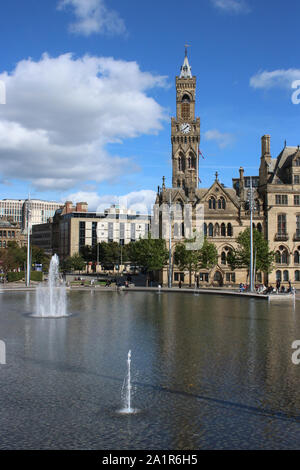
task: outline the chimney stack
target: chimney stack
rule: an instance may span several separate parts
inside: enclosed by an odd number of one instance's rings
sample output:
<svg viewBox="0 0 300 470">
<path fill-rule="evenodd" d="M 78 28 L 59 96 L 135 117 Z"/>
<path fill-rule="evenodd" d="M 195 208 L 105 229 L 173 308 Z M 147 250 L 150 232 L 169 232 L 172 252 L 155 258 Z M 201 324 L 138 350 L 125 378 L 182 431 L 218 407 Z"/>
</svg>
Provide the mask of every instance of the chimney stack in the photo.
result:
<svg viewBox="0 0 300 470">
<path fill-rule="evenodd" d="M 262 157 L 269 156 L 269 157 L 271 156 L 270 151 L 270 139 L 271 139 L 270 135 L 264 135 L 261 140 L 262 144 Z"/>
</svg>

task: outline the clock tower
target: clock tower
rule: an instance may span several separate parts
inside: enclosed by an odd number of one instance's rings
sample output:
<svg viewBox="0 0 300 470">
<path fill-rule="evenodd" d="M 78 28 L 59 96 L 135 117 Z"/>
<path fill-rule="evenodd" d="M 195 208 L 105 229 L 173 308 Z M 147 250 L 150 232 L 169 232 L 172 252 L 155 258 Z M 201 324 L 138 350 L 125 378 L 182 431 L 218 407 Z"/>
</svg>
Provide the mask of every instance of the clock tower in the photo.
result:
<svg viewBox="0 0 300 470">
<path fill-rule="evenodd" d="M 195 191 L 198 187 L 198 176 L 199 158 L 198 151 L 200 140 L 200 118 L 195 118 L 196 77 L 192 75 L 187 55 L 187 49 L 186 47 L 184 61 L 181 70 L 180 75 L 176 77 L 176 118 L 172 118 L 171 123 L 172 162 L 173 171 L 172 174 L 172 187 L 184 189 L 187 195 Z"/>
</svg>

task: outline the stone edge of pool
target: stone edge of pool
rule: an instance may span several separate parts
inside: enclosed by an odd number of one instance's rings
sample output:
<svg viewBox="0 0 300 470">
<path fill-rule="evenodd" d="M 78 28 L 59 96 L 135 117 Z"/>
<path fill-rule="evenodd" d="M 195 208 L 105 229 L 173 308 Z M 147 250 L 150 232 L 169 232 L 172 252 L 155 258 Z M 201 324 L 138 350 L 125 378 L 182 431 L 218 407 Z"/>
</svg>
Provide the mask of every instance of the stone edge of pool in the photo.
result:
<svg viewBox="0 0 300 470">
<path fill-rule="evenodd" d="M 166 287 L 158 289 L 157 287 L 132 287 L 124 289 L 113 287 L 91 287 L 89 286 L 85 287 L 80 286 L 76 287 L 70 287 L 66 289 L 69 291 L 88 291 L 109 292 L 114 291 L 123 292 L 152 292 L 173 293 L 202 294 L 210 294 L 235 296 L 262 299 L 271 301 L 276 300 L 293 301 L 295 296 L 288 294 L 278 294 L 266 295 L 254 293 L 245 293 L 237 292 L 232 290 L 212 288 L 208 289 L 203 288 L 203 289 L 174 288 L 166 288 Z M 0 289 L 0 293 L 11 292 L 20 292 L 35 291 L 37 287 L 12 286 L 14 287 L 7 287 Z M 300 299 L 297 295 L 295 300 L 300 300 Z"/>
</svg>

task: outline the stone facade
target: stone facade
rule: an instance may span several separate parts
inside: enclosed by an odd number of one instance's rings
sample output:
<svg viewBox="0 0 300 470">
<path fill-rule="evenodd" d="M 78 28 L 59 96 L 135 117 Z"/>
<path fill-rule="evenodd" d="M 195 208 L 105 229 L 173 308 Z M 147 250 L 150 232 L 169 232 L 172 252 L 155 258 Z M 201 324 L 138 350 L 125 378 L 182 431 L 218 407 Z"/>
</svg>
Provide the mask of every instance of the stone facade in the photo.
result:
<svg viewBox="0 0 300 470">
<path fill-rule="evenodd" d="M 27 246 L 27 240 L 26 236 L 22 233 L 20 225 L 16 222 L 11 219 L 13 218 L 9 218 L 0 217 L 0 248 L 7 248 L 9 242 L 15 241 L 20 247 Z"/>
<path fill-rule="evenodd" d="M 300 286 L 300 181 L 300 147 L 285 146 L 276 159 L 272 159 L 270 149 L 270 136 L 267 135 L 262 138 L 262 152 L 260 170 L 260 183 L 259 190 L 264 203 L 266 234 L 271 249 L 276 252 L 276 266 L 273 272 L 269 276 L 269 282 L 274 284 L 278 279 L 287 284 L 289 280 L 294 284 Z"/>
<path fill-rule="evenodd" d="M 269 242 L 270 250 L 277 251 L 276 266 L 272 274 L 257 273 L 256 282 L 275 284 L 277 278 L 287 285 L 290 279 L 294 285 L 300 285 L 300 260 L 300 147 L 285 147 L 276 160 L 272 158 L 270 152 L 270 135 L 262 136 L 262 154 L 259 175 L 245 176 L 243 168 L 240 168 L 239 177 L 233 179 L 233 188 L 227 188 L 219 181 L 218 172 L 211 188 L 198 188 L 199 147 L 200 139 L 200 119 L 195 114 L 196 77 L 192 77 L 190 65 L 186 54 L 180 76 L 176 78 L 176 108 L 177 116 L 171 120 L 171 134 L 173 171 L 172 188 L 166 188 L 164 177 L 162 187 L 157 190 L 156 206 L 166 207 L 171 203 L 173 207 L 181 207 L 182 213 L 187 205 L 191 206 L 193 212 L 192 225 L 195 226 L 195 212 L 200 204 L 204 209 L 204 220 L 203 229 L 208 241 L 215 243 L 218 253 L 218 264 L 210 271 L 203 270 L 197 274 L 201 285 L 230 285 L 249 282 L 247 270 L 243 269 L 232 271 L 227 262 L 227 254 L 237 247 L 237 236 L 250 225 L 250 216 L 248 200 L 250 181 L 254 189 L 255 208 L 253 216 L 253 226 L 262 233 Z M 178 237 L 176 223 L 173 219 L 171 240 L 172 258 L 177 243 L 187 236 L 183 233 Z M 189 278 L 188 272 L 182 273 L 173 263 L 172 282 L 176 285 L 180 280 L 187 283 Z M 160 280 L 165 286 L 168 282 L 168 267 L 162 271 Z M 160 236 L 164 236 L 163 231 L 162 215 L 160 215 Z"/>
</svg>

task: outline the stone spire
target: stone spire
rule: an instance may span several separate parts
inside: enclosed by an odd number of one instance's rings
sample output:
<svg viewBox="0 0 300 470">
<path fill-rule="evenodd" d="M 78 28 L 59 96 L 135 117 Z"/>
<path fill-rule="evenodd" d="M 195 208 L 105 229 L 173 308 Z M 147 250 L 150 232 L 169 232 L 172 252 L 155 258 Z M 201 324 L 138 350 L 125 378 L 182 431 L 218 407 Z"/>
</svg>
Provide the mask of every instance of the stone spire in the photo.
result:
<svg viewBox="0 0 300 470">
<path fill-rule="evenodd" d="M 180 78 L 192 78 L 191 65 L 190 67 L 187 55 L 187 49 L 188 45 L 186 45 L 185 48 L 185 56 L 183 64 L 181 68 Z"/>
</svg>

